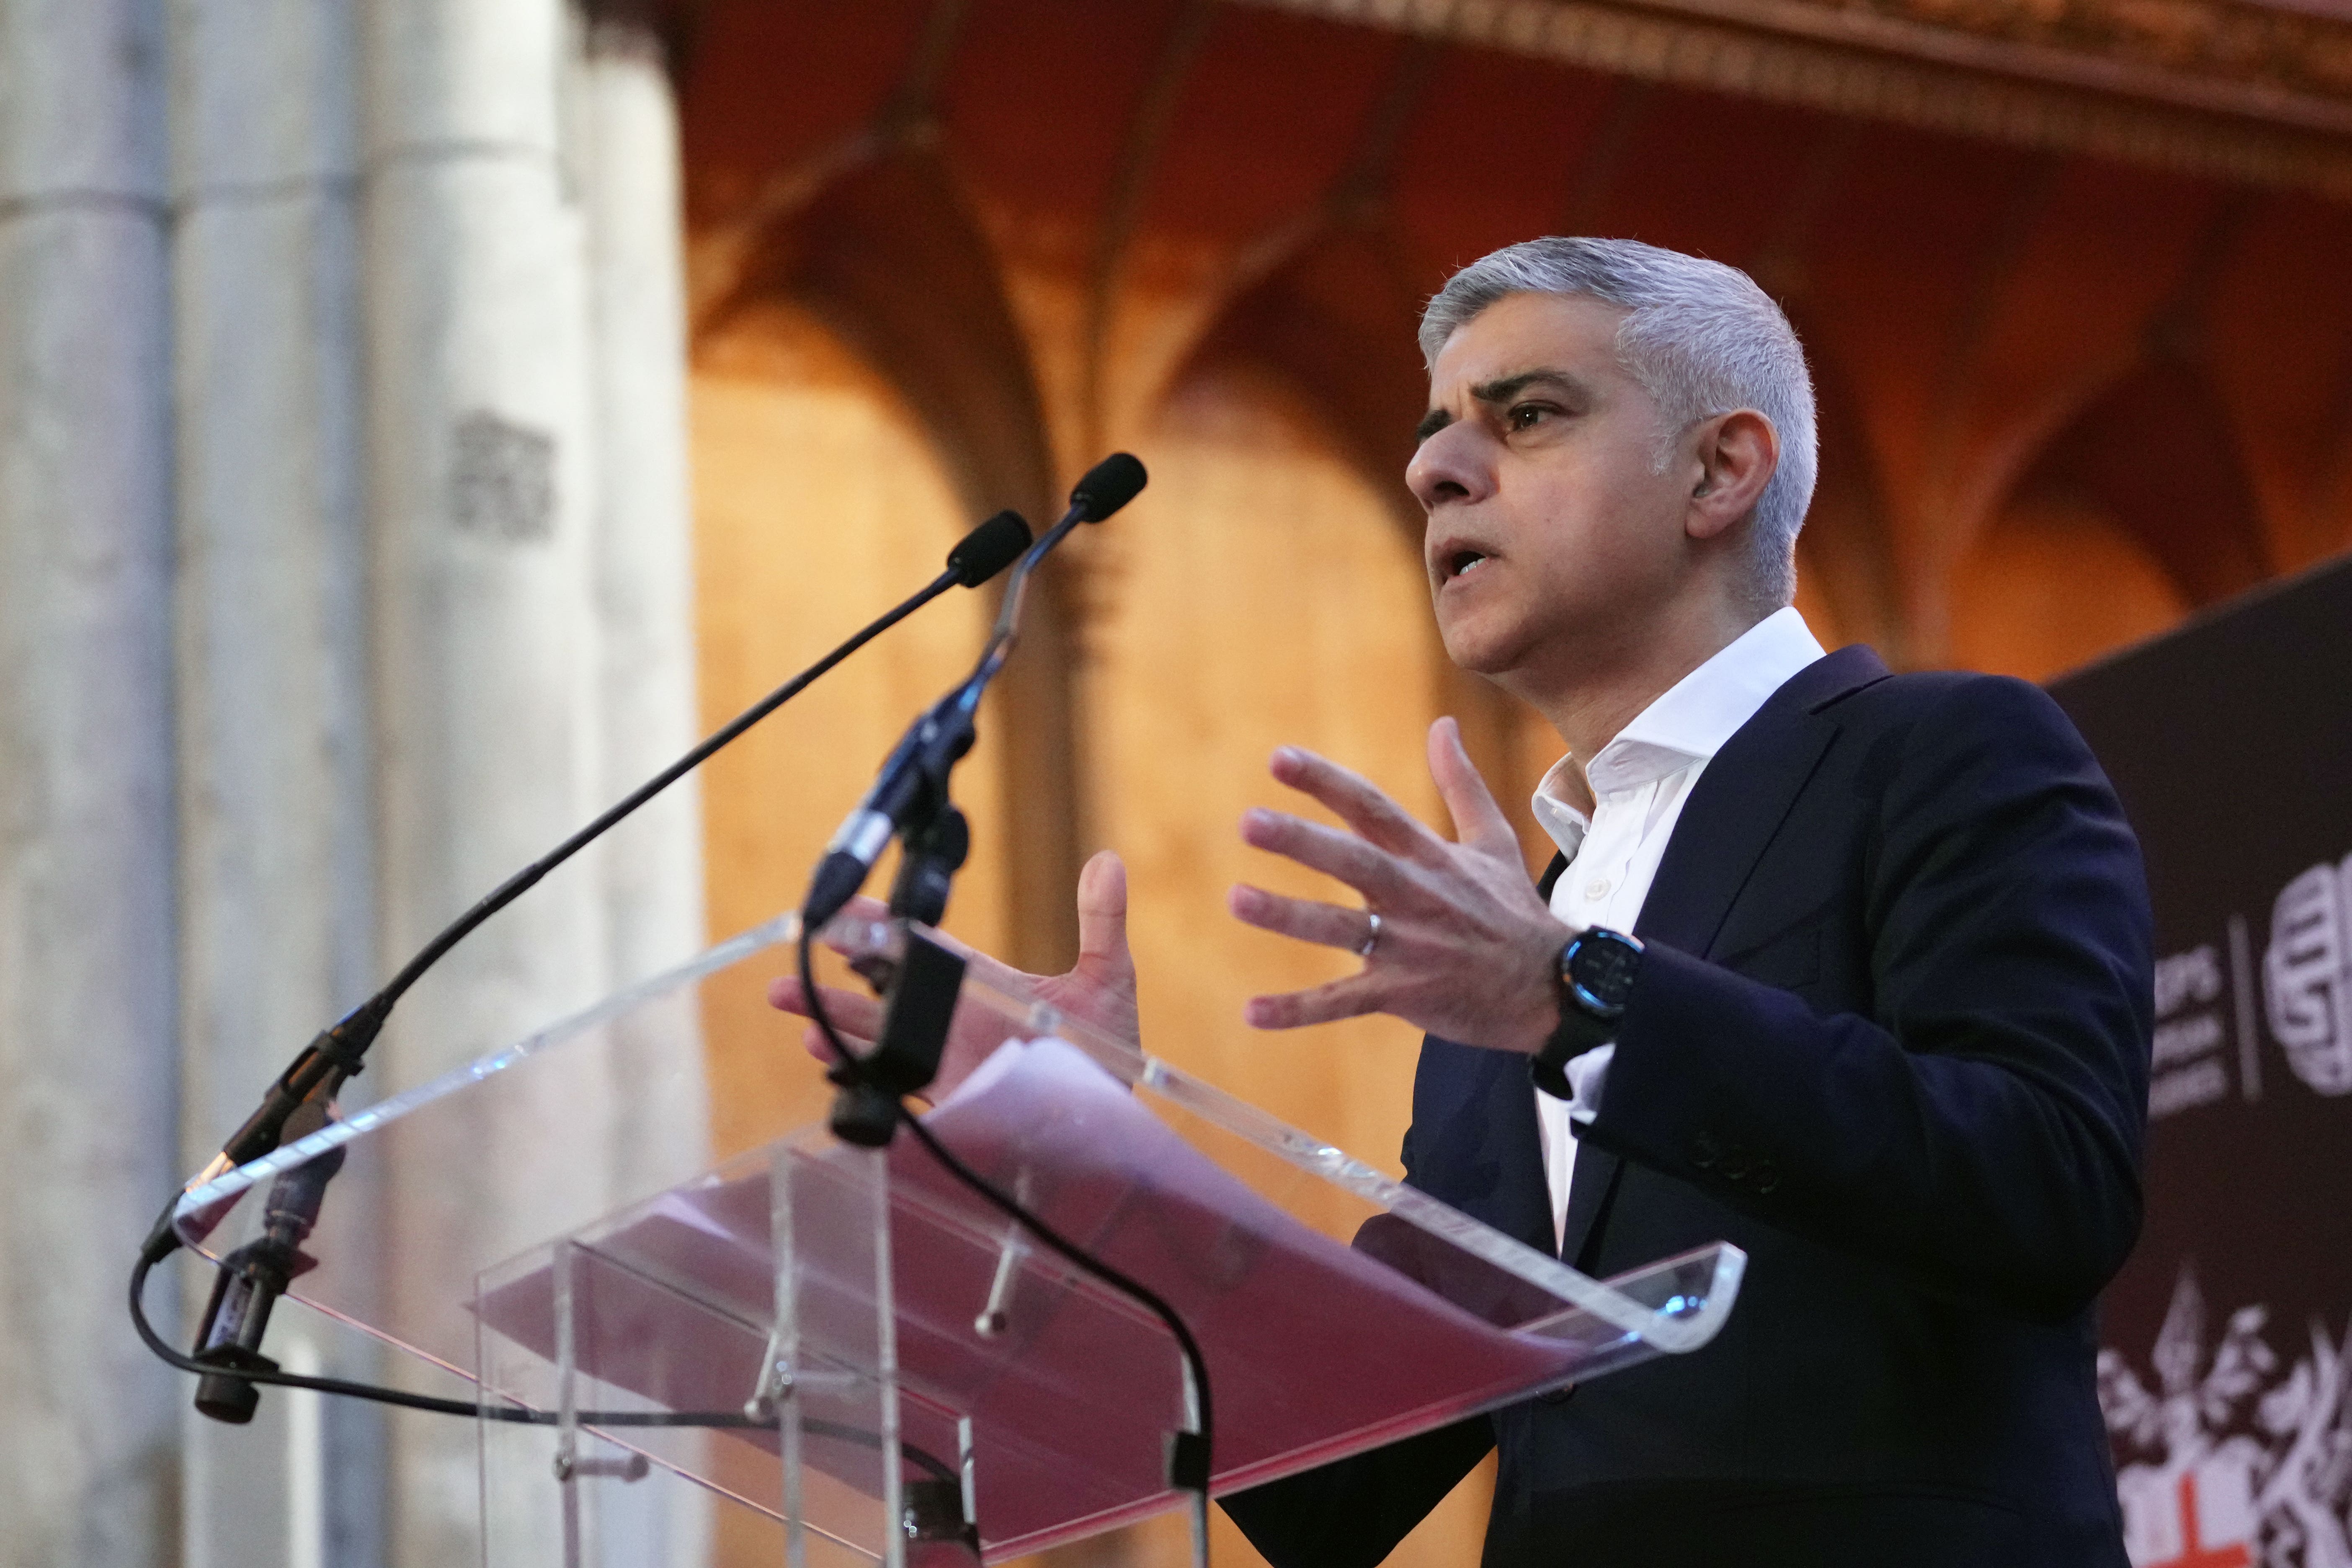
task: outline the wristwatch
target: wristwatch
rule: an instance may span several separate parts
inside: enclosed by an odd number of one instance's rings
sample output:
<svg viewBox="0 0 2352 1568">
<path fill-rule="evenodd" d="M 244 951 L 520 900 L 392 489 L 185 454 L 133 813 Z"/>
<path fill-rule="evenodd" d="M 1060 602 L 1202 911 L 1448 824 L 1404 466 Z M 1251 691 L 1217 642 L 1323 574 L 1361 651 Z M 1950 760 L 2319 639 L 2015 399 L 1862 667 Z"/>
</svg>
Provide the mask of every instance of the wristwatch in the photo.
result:
<svg viewBox="0 0 2352 1568">
<path fill-rule="evenodd" d="M 1612 1040 L 1640 971 L 1643 944 L 1632 935 L 1595 926 L 1571 938 L 1561 949 L 1557 963 L 1561 1020 L 1541 1049 L 1530 1059 L 1530 1075 L 1538 1088 L 1555 1098 L 1568 1100 L 1573 1095 L 1564 1069 L 1571 1059 Z"/>
</svg>

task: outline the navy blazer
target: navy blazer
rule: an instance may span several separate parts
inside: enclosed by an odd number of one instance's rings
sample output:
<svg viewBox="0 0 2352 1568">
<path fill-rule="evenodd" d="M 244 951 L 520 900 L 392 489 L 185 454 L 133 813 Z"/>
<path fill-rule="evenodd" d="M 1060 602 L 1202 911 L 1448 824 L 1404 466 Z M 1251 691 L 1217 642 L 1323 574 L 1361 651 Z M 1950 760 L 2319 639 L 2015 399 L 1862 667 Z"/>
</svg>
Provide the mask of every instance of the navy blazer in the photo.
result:
<svg viewBox="0 0 2352 1568">
<path fill-rule="evenodd" d="M 1603 1278 L 1722 1238 L 1751 1259 L 1736 1310 L 1714 1342 L 1232 1498 L 1226 1507 L 1276 1568 L 1376 1564 L 1491 1447 L 1501 1448 L 1487 1563 L 1802 1568 L 2082 1568 L 2124 1563 L 2107 1443 L 2095 1395 L 2093 1301 L 2136 1240 L 2152 1008 L 2151 921 L 2137 847 L 2110 786 L 2068 721 L 2039 688 L 1955 672 L 1894 677 L 1867 647 L 1846 647 L 1792 677 L 1716 755 L 1686 802 L 1635 929 L 1648 945 L 1598 1116 L 1580 1139 L 1561 1256 Z M 1548 1252 L 1552 1228 L 1526 1058 L 1431 1038 L 1423 1047 L 1404 1157 L 1411 1184 Z"/>
</svg>

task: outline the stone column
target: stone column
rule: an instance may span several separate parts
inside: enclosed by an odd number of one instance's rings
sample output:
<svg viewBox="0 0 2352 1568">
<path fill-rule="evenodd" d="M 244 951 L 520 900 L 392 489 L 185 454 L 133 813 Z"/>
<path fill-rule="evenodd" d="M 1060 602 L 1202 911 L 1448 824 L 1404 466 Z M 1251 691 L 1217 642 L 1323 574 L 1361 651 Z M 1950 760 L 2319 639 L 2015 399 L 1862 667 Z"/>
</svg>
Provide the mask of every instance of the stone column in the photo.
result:
<svg viewBox="0 0 2352 1568">
<path fill-rule="evenodd" d="M 698 739 L 687 418 L 687 357 L 680 155 L 676 105 L 659 39 L 638 5 L 589 5 L 573 80 L 571 133 L 586 216 L 598 473 L 595 580 L 602 659 L 604 795 L 616 800 L 680 755 Z M 689 775 L 614 831 L 604 867 L 610 973 L 619 985 L 680 964 L 707 946 L 698 778 Z M 656 1190 L 656 1173 L 701 1169 L 709 1163 L 709 1124 L 698 990 L 685 990 L 614 1034 L 609 1068 L 616 1086 L 611 1154 L 616 1192 Z M 668 1484 L 609 1512 L 617 1526 L 634 1531 L 643 1560 L 695 1568 L 710 1561 L 714 1502 L 695 1489 Z"/>
<path fill-rule="evenodd" d="M 598 488 L 583 218 L 560 132 L 572 37 L 562 0 L 385 0 L 362 8 L 364 97 L 362 227 L 383 963 L 395 964 L 515 868 L 536 858 L 606 804 L 603 658 L 596 608 Z M 435 1156 L 401 1172 L 390 1193 L 394 1310 L 444 1311 L 467 1260 L 503 1257 L 550 1237 L 559 1196 L 573 1203 L 607 1182 L 615 1112 L 602 1064 L 576 1053 L 530 1114 L 496 1128 L 448 1126 Z M 386 1089 L 415 1084 L 584 1005 L 606 990 L 610 973 L 601 854 L 591 850 L 468 938 L 405 1002 L 379 1049 Z M 476 1442 L 461 1423 L 402 1414 L 394 1419 L 394 1560 L 421 1565 L 465 1561 L 477 1548 Z"/>
<path fill-rule="evenodd" d="M 616 799 L 682 753 L 698 738 L 687 423 L 687 358 L 679 149 L 676 105 L 658 37 L 642 18 L 601 15 L 589 17 L 575 86 L 573 126 L 587 217 L 599 484 L 595 535 L 607 795 Z M 706 946 L 698 779 L 689 775 L 614 832 L 606 863 L 611 973 L 620 984 L 681 963 Z M 697 1008 L 683 996 L 676 1016 L 625 1047 L 640 1061 L 629 1082 L 659 1086 L 658 1094 L 629 1097 L 617 1156 L 658 1149 L 668 1169 L 679 1152 L 708 1149 L 709 1111 L 702 1078 L 654 1071 L 660 1057 L 699 1056 Z"/>
<path fill-rule="evenodd" d="M 303 1041 L 375 987 L 362 474 L 354 20 L 351 0 L 171 0 L 178 652 L 184 1167 L 201 1166 Z M 229 1564 L 362 1565 L 376 1558 L 381 1484 L 380 1423 L 365 1405 L 267 1391 L 253 1426 L 224 1428 L 186 1408 L 184 1560 L 194 1568 Z M 378 1369 L 290 1307 L 273 1323 L 269 1352 L 282 1361 L 366 1378 Z M 363 1190 L 347 1182 L 331 1200 L 348 1207 Z"/>
<path fill-rule="evenodd" d="M 170 516 L 162 0 L 0 0 L 0 1386 L 8 1390 L 0 1441 L 0 1564 L 110 1568 L 169 1561 L 179 1377 L 151 1359 L 130 1332 L 120 1306 L 132 1247 L 171 1193 L 177 1174 L 169 627 Z M 177 1330 L 169 1290 L 151 1293 L 167 1333 Z"/>
</svg>

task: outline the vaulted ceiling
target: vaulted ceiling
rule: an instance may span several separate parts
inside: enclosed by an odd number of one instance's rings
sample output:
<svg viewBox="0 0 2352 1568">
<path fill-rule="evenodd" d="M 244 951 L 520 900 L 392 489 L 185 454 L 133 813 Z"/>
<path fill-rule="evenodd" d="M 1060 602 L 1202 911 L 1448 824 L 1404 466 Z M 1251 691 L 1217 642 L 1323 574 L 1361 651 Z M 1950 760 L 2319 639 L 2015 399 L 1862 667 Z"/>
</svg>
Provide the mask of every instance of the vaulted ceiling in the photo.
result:
<svg viewBox="0 0 2352 1568">
<path fill-rule="evenodd" d="M 1608 5 L 1554 0 L 698 0 L 667 13 L 685 116 L 691 266 L 699 330 L 778 290 L 820 310 L 907 392 L 975 503 L 1040 504 L 1055 480 L 1139 428 L 1192 369 L 1237 355 L 1291 375 L 1384 483 L 1400 471 L 1423 392 L 1412 330 L 1419 304 L 1453 267 L 1505 242 L 1551 231 L 1625 234 L 1744 266 L 1786 303 L 1814 360 L 1824 399 L 1825 480 L 1806 547 L 1847 631 L 1934 659 L 1950 568 L 2011 502 L 2039 491 L 2088 494 L 2136 533 L 2194 604 L 2343 545 L 2352 493 L 2352 19 L 2227 0 L 1658 0 Z"/>
</svg>

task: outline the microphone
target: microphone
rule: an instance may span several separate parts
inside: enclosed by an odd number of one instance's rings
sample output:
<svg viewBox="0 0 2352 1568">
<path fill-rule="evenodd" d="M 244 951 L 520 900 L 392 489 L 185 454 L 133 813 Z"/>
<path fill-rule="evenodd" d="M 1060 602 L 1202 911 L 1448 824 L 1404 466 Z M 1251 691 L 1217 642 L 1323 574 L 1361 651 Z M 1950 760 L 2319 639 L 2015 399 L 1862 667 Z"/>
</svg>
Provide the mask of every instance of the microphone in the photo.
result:
<svg viewBox="0 0 2352 1568">
<path fill-rule="evenodd" d="M 1092 468 L 1074 485 L 1066 514 L 1024 553 L 1014 567 L 995 624 L 972 674 L 919 719 L 886 760 L 873 784 L 837 830 L 814 872 L 802 913 L 803 930 L 815 930 L 832 919 L 860 889 L 894 836 L 924 824 L 946 805 L 948 773 L 974 743 L 974 716 L 982 693 L 1010 656 L 1031 576 L 1046 555 L 1080 523 L 1104 521 L 1129 503 L 1148 483 L 1148 473 L 1140 460 L 1124 452 L 1113 454 Z"/>
<path fill-rule="evenodd" d="M 972 529 L 949 552 L 946 570 L 964 587 L 979 587 L 1018 559 L 1033 542 L 1030 527 L 1017 511 L 1003 510 Z"/>
<path fill-rule="evenodd" d="M 194 1359 L 217 1369 L 201 1377 L 194 1398 L 195 1409 L 213 1419 L 238 1425 L 249 1423 L 258 1404 L 258 1388 L 238 1373 L 277 1371 L 278 1363 L 259 1352 L 272 1310 L 292 1280 L 314 1265 L 299 1248 L 316 1225 L 328 1184 L 342 1166 L 346 1149 L 339 1145 L 278 1177 L 265 1202 L 263 1236 L 225 1258 L 198 1335 Z M 323 1101 L 307 1101 L 287 1122 L 284 1131 L 296 1140 L 322 1129 L 330 1119 Z"/>
<path fill-rule="evenodd" d="M 1148 473 L 1143 464 L 1129 453 L 1113 453 L 1083 476 L 1070 493 L 1071 510 L 1083 512 L 1083 521 L 1102 521 L 1127 505 L 1148 483 Z"/>
<path fill-rule="evenodd" d="M 871 640 L 952 586 L 979 587 L 1014 563 L 1031 546 L 1031 528 L 1016 510 L 1001 510 L 967 532 L 949 552 L 944 571 L 919 592 L 876 619 L 798 676 L 761 700 L 537 862 L 516 873 L 428 942 L 383 989 L 312 1040 L 271 1086 L 261 1105 L 186 1188 L 194 1188 L 279 1146 L 288 1120 L 307 1100 L 331 1098 L 342 1081 L 361 1070 L 362 1059 L 401 995 L 453 946 L 546 875 Z M 169 1207 L 142 1245 L 142 1256 L 156 1263 L 178 1245 Z"/>
</svg>

